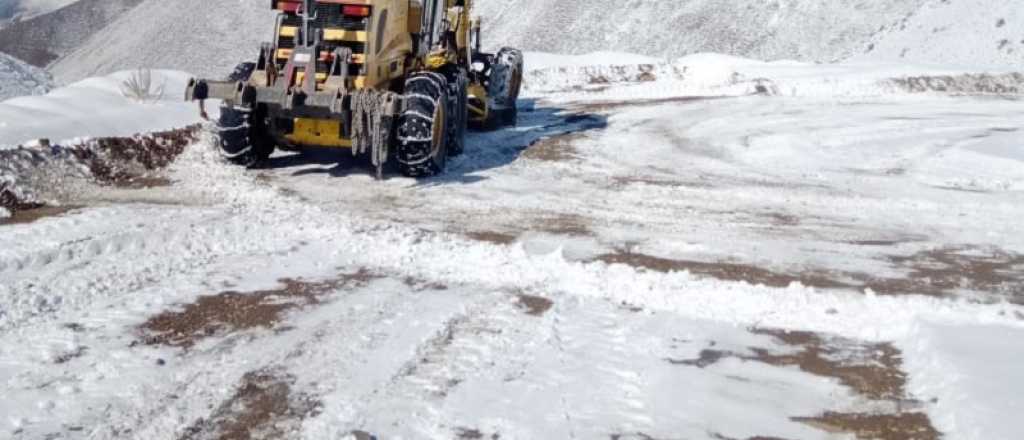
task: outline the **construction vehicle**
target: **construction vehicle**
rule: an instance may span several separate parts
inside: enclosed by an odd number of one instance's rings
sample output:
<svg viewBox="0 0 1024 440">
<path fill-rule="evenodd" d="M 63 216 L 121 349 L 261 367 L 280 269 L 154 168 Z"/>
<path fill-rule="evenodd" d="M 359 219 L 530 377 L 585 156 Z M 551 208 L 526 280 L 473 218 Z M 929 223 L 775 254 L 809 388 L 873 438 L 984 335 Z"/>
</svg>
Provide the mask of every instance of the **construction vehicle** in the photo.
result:
<svg viewBox="0 0 1024 440">
<path fill-rule="evenodd" d="M 220 115 L 213 127 L 222 153 L 229 161 L 248 166 L 265 161 L 276 149 L 299 150 L 310 147 L 351 149 L 352 155 L 367 157 L 381 179 L 385 162 L 395 160 L 402 175 L 425 178 L 443 172 L 449 156 L 463 153 L 467 126 L 492 129 L 516 123 L 516 104 L 522 80 L 523 56 L 519 50 L 505 48 L 493 54 L 481 52 L 480 19 L 471 17 L 472 0 L 271 0 L 271 6 L 278 14 L 273 42 L 261 44 L 256 61 L 240 64 L 226 81 L 191 79 L 186 92 L 186 100 L 199 101 L 201 114 L 206 118 L 205 99 L 221 99 Z"/>
</svg>

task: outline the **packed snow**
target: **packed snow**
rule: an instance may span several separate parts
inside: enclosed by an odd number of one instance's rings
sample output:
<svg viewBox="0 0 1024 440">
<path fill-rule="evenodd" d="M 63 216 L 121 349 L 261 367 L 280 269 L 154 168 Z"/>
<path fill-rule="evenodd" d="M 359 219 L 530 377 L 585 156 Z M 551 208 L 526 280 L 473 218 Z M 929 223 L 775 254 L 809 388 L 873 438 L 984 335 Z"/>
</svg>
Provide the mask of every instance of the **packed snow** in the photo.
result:
<svg viewBox="0 0 1024 440">
<path fill-rule="evenodd" d="M 1020 432 L 1014 418 L 1024 404 L 1024 379 L 1014 368 L 1024 357 L 1016 343 L 1024 334 L 1024 238 L 1017 232 L 1024 209 L 1021 86 L 1015 72 L 861 62 L 823 65 L 700 54 L 672 60 L 605 52 L 571 57 L 530 53 L 518 127 L 470 135 L 467 151 L 442 176 L 417 182 L 390 173 L 383 182 L 346 153 L 276 154 L 263 169 L 236 169 L 221 161 L 209 137 L 190 146 L 164 173 L 167 183 L 146 189 L 108 187 L 59 201 L 68 213 L 0 226 L 0 430 L 11 438 L 69 437 L 210 438 L 247 430 L 267 438 L 558 438 L 831 439 L 855 435 L 840 417 L 900 417 L 914 435 L 935 431 L 955 440 L 1014 440 Z M 171 128 L 196 121 L 194 105 L 174 102 L 187 74 L 161 71 L 168 84 L 164 101 L 146 104 L 129 101 L 118 90 L 125 73 L 87 80 L 42 97 L 16 99 L 0 105 L 0 115 L 25 118 L 2 135 L 6 144 Z M 48 128 L 28 126 L 28 109 L 58 114 Z M 92 124 L 76 125 L 89 110 Z"/>
</svg>

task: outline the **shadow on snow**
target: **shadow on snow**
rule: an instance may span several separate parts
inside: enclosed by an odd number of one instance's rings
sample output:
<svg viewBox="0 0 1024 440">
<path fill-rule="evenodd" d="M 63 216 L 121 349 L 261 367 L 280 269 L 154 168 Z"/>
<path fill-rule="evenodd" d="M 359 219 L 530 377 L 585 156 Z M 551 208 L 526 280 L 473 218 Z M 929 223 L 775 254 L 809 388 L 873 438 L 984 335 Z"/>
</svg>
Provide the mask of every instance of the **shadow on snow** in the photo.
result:
<svg viewBox="0 0 1024 440">
<path fill-rule="evenodd" d="M 545 138 L 604 129 L 608 125 L 606 116 L 592 113 L 569 111 L 559 106 L 539 106 L 534 99 L 519 100 L 519 118 L 517 126 L 493 131 L 471 131 L 467 132 L 465 152 L 459 157 L 450 157 L 445 172 L 437 176 L 421 179 L 417 185 L 429 186 L 453 183 L 470 184 L 487 179 L 478 172 L 502 167 L 516 161 L 522 152 L 536 142 Z M 374 173 L 366 157 L 353 156 L 348 149 L 309 149 L 298 153 L 274 156 L 259 167 L 265 169 L 277 169 L 300 168 L 291 175 L 325 174 L 333 177 L 346 177 L 352 175 L 370 175 Z M 400 177 L 397 166 L 393 156 L 385 168 L 385 178 Z"/>
</svg>

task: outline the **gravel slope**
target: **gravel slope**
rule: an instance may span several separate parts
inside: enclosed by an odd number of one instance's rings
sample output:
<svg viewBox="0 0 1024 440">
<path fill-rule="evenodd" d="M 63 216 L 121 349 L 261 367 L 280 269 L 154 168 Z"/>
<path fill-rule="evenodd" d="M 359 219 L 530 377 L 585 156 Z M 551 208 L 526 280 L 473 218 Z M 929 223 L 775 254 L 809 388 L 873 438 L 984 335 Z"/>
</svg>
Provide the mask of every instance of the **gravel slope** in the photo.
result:
<svg viewBox="0 0 1024 440">
<path fill-rule="evenodd" d="M 50 77 L 45 71 L 29 65 L 13 57 L 0 53 L 0 101 L 20 96 L 45 94 L 52 86 L 52 81 Z"/>
<path fill-rule="evenodd" d="M 237 63 L 254 57 L 260 43 L 272 38 L 274 16 L 267 2 L 228 0 L 147 0 L 119 18 L 84 42 L 75 50 L 53 64 L 49 69 L 57 80 L 66 82 L 122 70 L 143 67 L 183 70 L 197 75 L 218 77 L 230 72 Z"/>
</svg>

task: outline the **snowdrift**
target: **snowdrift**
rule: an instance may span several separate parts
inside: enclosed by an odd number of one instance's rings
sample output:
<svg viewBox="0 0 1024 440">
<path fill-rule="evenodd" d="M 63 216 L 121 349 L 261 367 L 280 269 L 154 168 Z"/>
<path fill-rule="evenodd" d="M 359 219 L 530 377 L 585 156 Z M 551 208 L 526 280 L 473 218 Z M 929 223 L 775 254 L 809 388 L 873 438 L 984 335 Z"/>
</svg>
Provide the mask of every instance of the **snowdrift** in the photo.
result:
<svg viewBox="0 0 1024 440">
<path fill-rule="evenodd" d="M 56 143 L 66 143 L 70 140 L 93 137 L 129 136 L 138 133 L 145 133 L 183 127 L 200 122 L 195 104 L 183 102 L 184 90 L 190 75 L 180 71 L 152 71 L 154 90 L 161 87 L 163 92 L 158 99 L 147 102 L 140 102 L 125 96 L 122 83 L 137 72 L 123 71 L 104 77 L 92 78 L 55 90 L 44 96 L 22 97 L 0 102 L 0 149 L 12 147 L 46 138 Z"/>
<path fill-rule="evenodd" d="M 658 61 L 637 56 L 609 57 L 604 54 L 583 55 L 560 58 L 554 54 L 527 53 L 527 71 L 524 76 L 524 85 L 527 95 L 561 99 L 580 101 L 647 99 L 666 99 L 680 97 L 718 97 L 764 95 L 827 99 L 872 98 L 917 94 L 1017 96 L 1024 93 L 1024 73 L 1007 69 L 944 68 L 924 65 L 912 65 L 893 63 L 852 63 L 818 64 L 789 61 L 766 62 L 739 57 L 708 53 L 691 55 L 672 61 Z M 616 84 L 628 87 L 609 87 Z"/>
</svg>

